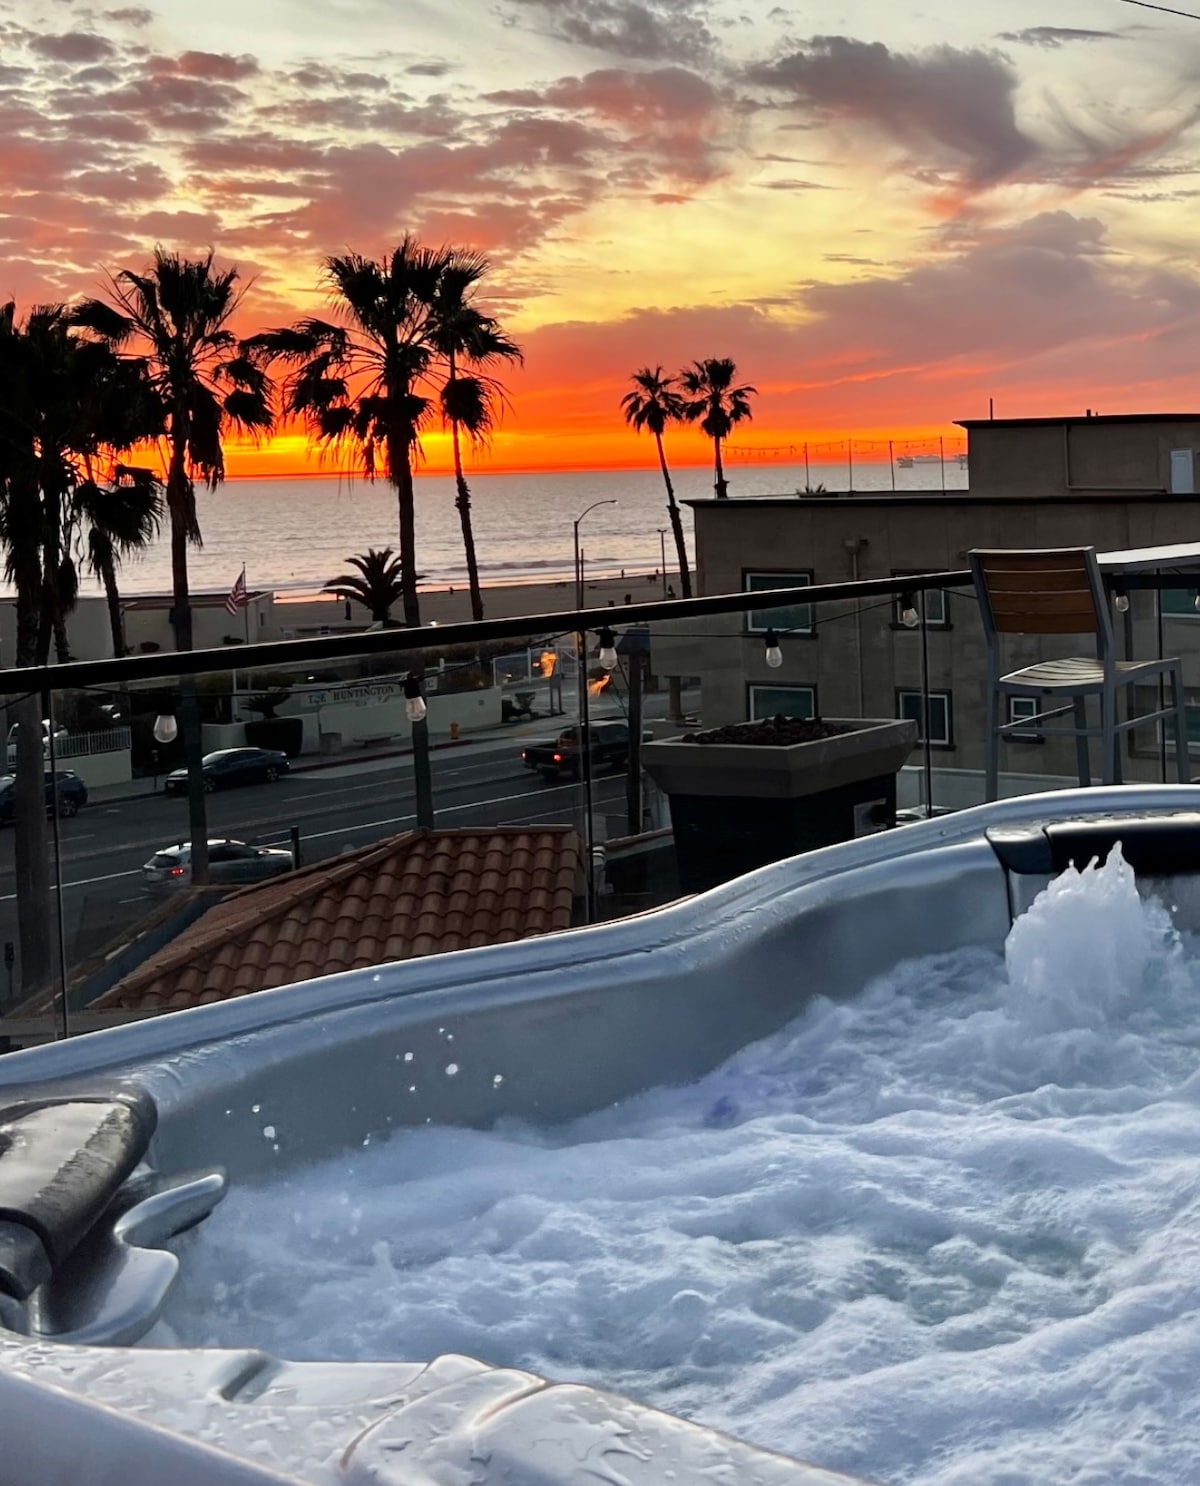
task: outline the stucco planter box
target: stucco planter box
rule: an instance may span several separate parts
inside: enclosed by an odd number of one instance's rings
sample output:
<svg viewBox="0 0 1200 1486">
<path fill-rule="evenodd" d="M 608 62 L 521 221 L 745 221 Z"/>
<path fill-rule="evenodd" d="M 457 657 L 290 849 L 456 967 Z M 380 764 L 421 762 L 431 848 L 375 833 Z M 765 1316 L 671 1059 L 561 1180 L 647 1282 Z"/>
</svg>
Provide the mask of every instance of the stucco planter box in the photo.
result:
<svg viewBox="0 0 1200 1486">
<path fill-rule="evenodd" d="M 668 796 L 681 884 L 684 891 L 699 891 L 782 858 L 873 832 L 895 823 L 896 776 L 917 742 L 917 726 L 913 721 L 888 719 L 821 719 L 832 735 L 784 745 L 731 741 L 697 742 L 678 738 L 648 743 L 642 748 L 645 771 Z M 740 728 L 720 729 L 721 735 L 736 738 Z"/>
</svg>

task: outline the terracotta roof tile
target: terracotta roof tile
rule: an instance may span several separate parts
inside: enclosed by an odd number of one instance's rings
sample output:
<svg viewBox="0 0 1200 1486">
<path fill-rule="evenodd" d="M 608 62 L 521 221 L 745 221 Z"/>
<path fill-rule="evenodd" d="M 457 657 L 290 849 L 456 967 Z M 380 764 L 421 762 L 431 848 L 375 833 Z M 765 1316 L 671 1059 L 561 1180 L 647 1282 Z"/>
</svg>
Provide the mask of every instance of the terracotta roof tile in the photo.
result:
<svg viewBox="0 0 1200 1486">
<path fill-rule="evenodd" d="M 579 836 L 567 826 L 532 830 L 498 827 L 484 831 L 456 830 L 406 833 L 238 892 L 221 901 L 94 1003 L 94 1009 L 158 1011 L 209 1003 L 342 970 L 520 938 L 570 928 L 581 883 L 582 863 Z"/>
</svg>

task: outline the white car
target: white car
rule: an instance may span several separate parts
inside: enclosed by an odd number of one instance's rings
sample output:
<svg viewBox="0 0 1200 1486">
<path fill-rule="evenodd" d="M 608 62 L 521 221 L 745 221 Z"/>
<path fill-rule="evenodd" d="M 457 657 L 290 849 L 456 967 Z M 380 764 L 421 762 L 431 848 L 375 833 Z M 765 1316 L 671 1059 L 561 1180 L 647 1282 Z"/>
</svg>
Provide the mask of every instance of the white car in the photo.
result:
<svg viewBox="0 0 1200 1486">
<path fill-rule="evenodd" d="M 239 841 L 227 839 L 213 839 L 208 842 L 210 882 L 220 885 L 234 885 L 258 882 L 292 870 L 295 864 L 291 850 L 271 847 L 256 847 Z M 154 889 L 189 887 L 192 881 L 191 848 L 189 843 L 178 843 L 155 853 L 142 869 L 143 884 Z"/>
<path fill-rule="evenodd" d="M 10 728 L 7 737 L 7 764 L 10 769 L 16 766 L 17 740 L 20 724 L 15 722 Z M 43 741 L 43 759 L 48 760 L 50 756 L 51 725 L 49 719 L 42 719 Z M 58 724 L 53 730 L 53 736 L 56 745 L 68 738 L 68 729 Z"/>
</svg>

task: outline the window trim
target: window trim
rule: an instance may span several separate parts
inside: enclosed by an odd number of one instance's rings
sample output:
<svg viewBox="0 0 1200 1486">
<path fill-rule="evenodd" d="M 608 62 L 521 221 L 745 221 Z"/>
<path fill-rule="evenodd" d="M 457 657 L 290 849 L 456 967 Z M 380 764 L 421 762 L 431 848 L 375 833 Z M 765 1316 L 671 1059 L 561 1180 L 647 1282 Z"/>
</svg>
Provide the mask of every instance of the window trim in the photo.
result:
<svg viewBox="0 0 1200 1486">
<path fill-rule="evenodd" d="M 1043 709 L 1043 698 L 1027 696 L 1011 695 L 1007 697 L 1006 720 L 1010 725 L 1021 720 L 1014 716 L 1014 708 L 1017 704 L 1032 703 L 1034 715 Z M 1047 740 L 1044 734 L 1035 730 L 1027 732 L 1014 731 L 1004 734 L 1006 741 L 1030 745 L 1044 745 Z"/>
<path fill-rule="evenodd" d="M 746 682 L 746 700 L 745 713 L 747 722 L 760 721 L 779 714 L 771 713 L 756 716 L 754 712 L 754 692 L 768 690 L 778 691 L 784 690 L 806 691 L 811 694 L 812 702 L 811 719 L 820 717 L 817 683 L 801 682 L 792 683 L 764 682 Z"/>
<path fill-rule="evenodd" d="M 946 739 L 931 739 L 928 746 L 931 750 L 951 751 L 956 747 L 954 731 L 953 692 L 949 690 L 940 690 L 930 689 L 928 693 L 931 700 L 940 699 L 945 703 Z M 922 694 L 921 689 L 910 687 L 896 687 L 895 692 L 895 715 L 898 720 L 906 720 L 906 715 L 902 709 L 902 698 L 911 696 L 921 700 Z M 917 719 L 910 719 L 918 722 L 918 746 L 926 746 L 920 736 L 921 722 Z"/>
<path fill-rule="evenodd" d="M 776 569 L 756 567 L 741 569 L 741 587 L 744 592 L 750 592 L 750 580 L 755 577 L 777 577 L 795 579 L 795 583 L 779 586 L 812 586 L 815 581 L 815 570 L 787 568 Z M 805 605 L 808 611 L 808 623 L 802 627 L 783 626 L 788 637 L 815 637 L 816 631 L 815 617 L 812 605 Z M 754 623 L 754 615 L 763 611 L 747 609 L 744 613 L 745 633 L 751 635 L 760 635 L 775 627 L 778 621 L 759 624 Z M 771 589 L 764 589 L 757 592 L 770 593 Z"/>
</svg>

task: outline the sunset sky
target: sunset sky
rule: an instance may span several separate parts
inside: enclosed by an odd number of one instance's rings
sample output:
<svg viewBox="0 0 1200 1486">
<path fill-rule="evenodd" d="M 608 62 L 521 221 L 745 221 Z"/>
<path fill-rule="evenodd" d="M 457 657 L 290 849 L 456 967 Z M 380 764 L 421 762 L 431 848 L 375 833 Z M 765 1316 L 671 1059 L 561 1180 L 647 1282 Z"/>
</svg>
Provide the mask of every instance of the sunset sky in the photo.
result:
<svg viewBox="0 0 1200 1486">
<path fill-rule="evenodd" d="M 510 378 L 512 407 L 485 463 L 492 469 L 630 465 L 652 452 L 622 425 L 617 403 L 635 366 L 727 354 L 759 391 L 754 422 L 737 442 L 763 448 L 846 437 L 902 438 L 949 430 L 951 419 L 985 415 L 990 395 L 1001 415 L 1191 409 L 1200 404 L 1200 271 L 1197 267 L 1200 23 L 1111 0 L 831 0 L 174 0 L 104 9 L 65 0 L 0 0 L 0 294 L 20 307 L 97 290 L 106 269 L 141 265 L 156 242 L 187 252 L 211 247 L 253 280 L 240 327 L 248 331 L 321 308 L 319 262 L 330 251 L 382 252 L 404 233 L 481 247 L 493 258 L 492 307 L 526 350 L 526 368 Z M 306 466 L 302 433 L 260 451 L 234 451 L 230 473 L 291 472 Z M 690 431 L 671 436 L 679 462 L 704 459 L 704 442 Z M 426 442 L 431 468 L 445 456 L 436 430 Z"/>
</svg>

